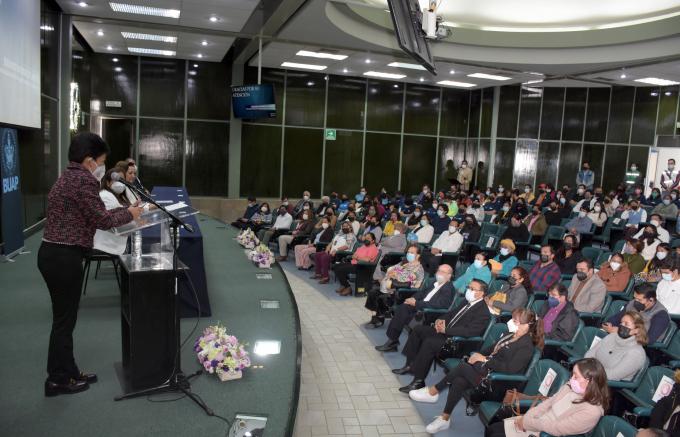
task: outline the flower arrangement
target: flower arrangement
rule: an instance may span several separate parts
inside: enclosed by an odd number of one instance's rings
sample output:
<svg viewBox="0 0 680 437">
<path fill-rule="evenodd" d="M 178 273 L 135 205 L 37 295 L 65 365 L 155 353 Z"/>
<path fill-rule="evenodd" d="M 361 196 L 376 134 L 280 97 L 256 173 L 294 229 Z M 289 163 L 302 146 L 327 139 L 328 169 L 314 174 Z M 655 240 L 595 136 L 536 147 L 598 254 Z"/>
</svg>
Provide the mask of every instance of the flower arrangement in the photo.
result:
<svg viewBox="0 0 680 437">
<path fill-rule="evenodd" d="M 270 249 L 264 244 L 260 244 L 252 250 L 247 253 L 248 258 L 256 264 L 260 268 L 271 268 L 271 266 L 274 262 L 274 255 Z"/>
<path fill-rule="evenodd" d="M 259 244 L 259 241 L 252 229 L 248 228 L 240 232 L 236 239 L 239 244 L 247 249 L 251 249 L 255 248 L 255 246 Z"/>
<path fill-rule="evenodd" d="M 251 362 L 248 353 L 245 349 L 245 345 L 240 343 L 238 339 L 234 336 L 227 334 L 226 327 L 218 324 L 205 329 L 200 337 L 195 341 L 194 350 L 197 354 L 198 359 L 208 373 L 217 374 L 220 380 L 224 381 L 241 378 L 243 369 L 251 366 Z"/>
</svg>

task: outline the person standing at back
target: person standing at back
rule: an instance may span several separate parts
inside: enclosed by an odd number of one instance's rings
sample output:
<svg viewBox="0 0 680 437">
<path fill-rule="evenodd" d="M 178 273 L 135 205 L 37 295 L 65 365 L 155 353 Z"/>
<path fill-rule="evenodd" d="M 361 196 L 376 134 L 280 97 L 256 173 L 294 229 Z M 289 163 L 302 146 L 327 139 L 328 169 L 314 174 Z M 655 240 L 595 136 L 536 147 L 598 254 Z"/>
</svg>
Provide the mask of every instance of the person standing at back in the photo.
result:
<svg viewBox="0 0 680 437">
<path fill-rule="evenodd" d="M 594 172 L 590 168 L 590 164 L 585 160 L 582 165 L 582 170 L 577 173 L 576 184 L 579 185 L 584 185 L 588 189 L 593 189 L 595 177 Z"/>
<path fill-rule="evenodd" d="M 673 190 L 677 189 L 680 184 L 679 177 L 679 173 L 675 167 L 676 163 L 674 159 L 670 158 L 672 159 L 668 159 L 667 169 L 663 171 L 661 175 L 660 184 L 662 192 L 662 195 L 668 194 Z"/>
<path fill-rule="evenodd" d="M 47 368 L 48 376 L 44 386 L 45 396 L 76 393 L 89 389 L 89 384 L 97 381 L 97 375 L 82 373 L 76 364 L 73 354 L 73 331 L 76 324 L 82 284 L 82 264 L 86 253 L 92 249 L 94 236 L 97 229 L 105 230 L 125 224 L 141 216 L 143 208 L 134 206 L 115 208 L 108 211 L 99 195 L 100 181 L 105 173 L 105 163 L 109 148 L 102 138 L 92 133 L 84 132 L 75 136 L 71 142 L 68 153 L 69 164 L 50 190 L 47 201 L 47 214 L 43 240 L 38 253 L 38 267 L 50 292 L 53 320 L 49 344 Z"/>
<path fill-rule="evenodd" d="M 467 161 L 463 160 L 459 169 L 458 170 L 458 176 L 457 178 L 461 185 L 461 189 L 465 191 L 469 191 L 472 181 L 472 169 L 468 165 Z"/>
</svg>

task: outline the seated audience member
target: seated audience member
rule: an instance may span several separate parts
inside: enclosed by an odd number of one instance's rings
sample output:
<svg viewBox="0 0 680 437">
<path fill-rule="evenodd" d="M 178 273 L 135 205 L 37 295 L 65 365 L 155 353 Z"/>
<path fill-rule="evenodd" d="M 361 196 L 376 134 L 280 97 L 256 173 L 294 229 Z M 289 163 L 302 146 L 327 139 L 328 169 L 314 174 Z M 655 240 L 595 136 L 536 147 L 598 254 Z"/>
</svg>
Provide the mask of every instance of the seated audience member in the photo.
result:
<svg viewBox="0 0 680 437">
<path fill-rule="evenodd" d="M 424 278 L 424 271 L 420 261 L 421 250 L 419 245 L 412 245 L 408 247 L 405 260 L 388 268 L 380 281 L 379 287 L 373 288 L 368 292 L 365 307 L 375 313 L 366 327 L 373 328 L 383 326 L 385 315 L 388 314 L 394 302 L 394 293 L 396 289 L 401 287 L 410 288 L 416 288 L 420 287 Z"/>
<path fill-rule="evenodd" d="M 597 200 L 593 207 L 587 215 L 588 218 L 594 223 L 596 227 L 595 234 L 601 234 L 602 231 L 608 219 L 608 216 L 605 210 L 604 206 L 602 201 Z"/>
<path fill-rule="evenodd" d="M 380 242 L 382 237 L 383 231 L 381 227 L 379 218 L 376 216 L 369 216 L 365 224 L 364 229 L 364 234 L 369 233 L 373 234 L 376 242 Z"/>
<path fill-rule="evenodd" d="M 359 193 L 358 192 L 355 196 L 355 200 L 358 202 L 363 202 L 367 195 L 367 192 L 366 188 L 362 187 L 361 186 Z"/>
<path fill-rule="evenodd" d="M 548 226 L 560 226 L 562 218 L 565 218 L 561 212 L 558 208 L 558 204 L 555 202 L 551 202 L 549 206 L 549 210 L 544 213 L 545 219 Z M 568 212 L 568 208 L 563 208 L 566 209 Z"/>
<path fill-rule="evenodd" d="M 427 244 L 431 241 L 434 234 L 434 228 L 430 225 L 429 215 L 425 214 L 420 217 L 419 225 L 412 230 L 412 232 L 417 238 L 417 242 L 423 244 Z"/>
<path fill-rule="evenodd" d="M 471 206 L 471 207 L 466 210 L 467 214 L 469 215 L 473 215 L 477 221 L 483 221 L 485 215 L 484 210 L 482 206 L 482 203 L 478 200 L 474 200 Z"/>
<path fill-rule="evenodd" d="M 296 266 L 301 270 L 308 270 L 312 267 L 311 255 L 316 253 L 316 245 L 322 243 L 330 243 L 333 239 L 334 231 L 329 225 L 328 218 L 321 218 L 321 227 L 314 230 L 311 237 L 307 240 L 306 244 L 300 244 L 296 245 L 294 250 Z"/>
<path fill-rule="evenodd" d="M 582 259 L 576 266 L 576 272 L 571 281 L 568 291 L 568 295 L 569 301 L 573 303 L 575 309 L 579 312 L 598 312 L 602 310 L 607 292 L 606 286 L 599 276 L 595 273 L 593 263 L 588 259 Z"/>
<path fill-rule="evenodd" d="M 556 284 L 549 289 L 548 298 L 543 304 L 537 315 L 544 320 L 544 325 L 545 335 L 547 339 L 562 341 L 569 341 L 573 338 L 579 323 L 579 317 L 573 305 L 568 299 L 568 289 L 562 284 Z"/>
<path fill-rule="evenodd" d="M 653 207 L 661 203 L 662 201 L 661 193 L 659 188 L 653 188 L 649 196 L 647 197 L 643 197 L 640 202 L 644 205 Z"/>
<path fill-rule="evenodd" d="M 324 215 L 326 212 L 327 208 L 332 207 L 329 196 L 322 196 L 320 205 L 315 209 L 315 214 L 319 216 Z"/>
<path fill-rule="evenodd" d="M 602 365 L 596 360 L 592 358 L 586 358 L 578 361 L 574 364 L 570 381 L 560 389 L 557 393 L 528 410 L 525 415 L 511 419 L 512 423 L 497 422 L 488 427 L 485 432 L 485 437 L 510 437 L 544 433 L 556 436 L 565 436 L 586 434 L 593 430 L 609 407 L 610 397 L 606 373 Z M 510 426 L 514 428 L 514 434 L 506 434 L 504 426 Z"/>
<path fill-rule="evenodd" d="M 620 217 L 623 220 L 627 220 L 626 227 L 636 229 L 638 228 L 639 224 L 647 221 L 647 213 L 645 209 L 640 207 L 639 201 L 635 200 L 630 200 L 626 206 Z"/>
<path fill-rule="evenodd" d="M 624 260 L 623 255 L 619 253 L 615 253 L 610 258 L 610 260 L 602 264 L 597 274 L 605 285 L 608 292 L 623 292 L 626 288 L 632 275 L 630 270 Z"/>
<path fill-rule="evenodd" d="M 273 220 L 273 216 L 268 203 L 264 201 L 260 206 L 259 210 L 252 215 L 250 221 L 246 224 L 246 228 L 250 228 L 253 232 L 257 234 L 261 229 L 269 228 L 272 224 Z"/>
<path fill-rule="evenodd" d="M 668 260 L 673 260 L 673 256 L 669 256 L 671 253 L 671 249 L 669 245 L 665 243 L 662 243 L 658 245 L 657 244 L 655 256 L 651 260 L 647 262 L 643 271 L 638 274 L 639 278 L 647 282 L 651 282 L 655 283 L 660 281 L 662 279 L 661 270 Z"/>
<path fill-rule="evenodd" d="M 570 233 L 578 235 L 591 232 L 593 222 L 588 216 L 589 208 L 585 202 L 581 206 L 577 216 L 565 224 L 565 227 Z"/>
<path fill-rule="evenodd" d="M 325 214 L 322 215 L 325 215 L 329 220 L 329 225 L 334 229 L 335 229 L 337 222 L 337 217 L 335 213 L 335 211 L 332 207 L 328 207 L 327 209 L 326 207 Z"/>
<path fill-rule="evenodd" d="M 387 237 L 392 236 L 393 233 L 395 228 L 395 225 L 400 222 L 399 219 L 399 213 L 396 211 L 392 211 L 389 215 L 389 219 L 385 224 L 383 232 L 383 236 Z"/>
<path fill-rule="evenodd" d="M 528 241 L 530 235 L 527 226 L 522 222 L 522 218 L 519 214 L 514 214 L 510 220 L 509 225 L 502 235 L 500 239 L 509 239 L 513 241 L 520 242 L 524 242 Z"/>
<path fill-rule="evenodd" d="M 501 209 L 495 211 L 495 216 L 493 222 L 497 224 L 509 224 L 510 221 L 513 214 L 511 210 L 511 202 L 507 200 L 502 199 L 503 203 Z"/>
<path fill-rule="evenodd" d="M 663 227 L 664 221 L 662 217 L 658 214 L 650 214 L 649 225 L 654 226 L 657 233 L 657 238 L 663 243 L 670 243 L 670 235 L 668 231 Z M 646 227 L 645 229 L 640 229 L 637 234 L 634 235 L 633 238 L 640 239 L 645 231 Z"/>
<path fill-rule="evenodd" d="M 532 208 L 532 213 L 525 218 L 523 222 L 533 237 L 533 241 L 540 241 L 545 234 L 548 224 L 545 217 L 542 212 L 542 208 L 538 205 L 534 205 Z"/>
<path fill-rule="evenodd" d="M 292 216 L 296 218 L 301 215 L 305 205 L 309 207 L 306 209 L 313 209 L 313 202 L 310 201 L 310 191 L 304 191 L 302 197 L 295 205 L 293 209 Z"/>
<path fill-rule="evenodd" d="M 514 267 L 518 265 L 518 260 L 514 254 L 516 249 L 514 242 L 510 239 L 502 239 L 499 244 L 500 248 L 498 254 L 490 261 L 492 274 L 496 276 L 508 277 Z"/>
<path fill-rule="evenodd" d="M 129 207 L 128 199 L 125 195 L 125 185 L 118 181 L 112 180 L 112 174 L 117 173 L 122 177 L 123 175 L 119 168 L 114 168 L 106 171 L 101 181 L 99 195 L 107 211 L 108 210 L 125 207 Z M 117 235 L 108 230 L 97 229 L 93 239 L 93 248 L 98 251 L 114 255 L 122 255 L 125 251 L 127 245 L 128 237 Z"/>
<path fill-rule="evenodd" d="M 409 396 L 413 401 L 429 403 L 436 403 L 441 392 L 448 389 L 446 404 L 441 415 L 435 417 L 434 421 L 426 426 L 426 432 L 433 434 L 448 429 L 451 423 L 450 417 L 455 407 L 463 396 L 464 392 L 477 386 L 480 380 L 486 377 L 491 372 L 500 372 L 506 374 L 522 374 L 529 365 L 534 354 L 535 348 L 542 349 L 544 341 L 542 321 L 530 310 L 523 308 L 519 308 L 513 311 L 512 318 L 508 323 L 509 333 L 501 337 L 496 343 L 480 353 L 473 353 L 467 360 L 460 363 L 440 380 L 436 385 L 410 391 Z"/>
<path fill-rule="evenodd" d="M 347 296 L 352 294 L 352 290 L 348 278 L 349 274 L 356 273 L 356 267 L 359 262 L 365 262 L 372 263 L 376 261 L 378 256 L 378 249 L 375 243 L 375 237 L 373 233 L 370 232 L 362 234 L 361 239 L 362 245 L 353 253 L 349 262 L 341 262 L 332 266 L 337 278 L 341 285 L 341 287 L 335 291 L 342 296 Z"/>
<path fill-rule="evenodd" d="M 373 277 L 374 280 L 381 281 L 385 275 L 383 268 L 393 265 L 400 259 L 407 247 L 406 233 L 408 229 L 404 223 L 400 222 L 395 224 L 393 232 L 391 236 L 385 237 L 381 240 L 379 247 L 381 254 L 381 256 L 376 267 Z"/>
<path fill-rule="evenodd" d="M 524 190 L 520 195 L 519 197 L 524 199 L 527 203 L 532 204 L 534 203 L 534 199 L 536 198 L 532 190 L 532 189 L 531 185 L 527 184 L 526 186 L 525 184 Z"/>
<path fill-rule="evenodd" d="M 309 214 L 303 214 L 303 219 L 298 222 L 291 234 L 281 235 L 278 237 L 279 257 L 275 260 L 279 262 L 287 261 L 288 247 L 295 241 L 300 242 L 301 243 L 303 239 L 308 238 L 312 233 L 315 224 L 313 220 L 309 218 Z M 327 230 L 330 226 L 327 218 L 322 218 L 322 228 Z M 324 219 L 326 227 L 323 228 L 323 223 Z M 283 204 L 280 209 L 286 208 Z"/>
<path fill-rule="evenodd" d="M 634 299 L 625 306 L 623 310 L 609 318 L 602 326 L 602 329 L 611 334 L 617 332 L 623 316 L 629 311 L 635 311 L 639 313 L 644 322 L 649 344 L 654 343 L 663 336 L 671 322 L 669 314 L 664 305 L 657 301 L 656 291 L 652 285 L 644 283 L 637 285 L 634 289 Z"/>
<path fill-rule="evenodd" d="M 655 206 L 652 212 L 653 214 L 657 214 L 666 219 L 675 219 L 678 215 L 678 207 L 673 201 L 669 193 L 663 196 L 663 202 Z"/>
<path fill-rule="evenodd" d="M 502 312 L 511 312 L 519 308 L 526 307 L 528 300 L 528 296 L 531 290 L 531 285 L 528 272 L 523 267 L 514 267 L 508 279 L 508 286 L 504 285 L 501 289 L 491 296 L 486 297 L 485 300 L 490 310 L 493 314 L 498 315 Z"/>
<path fill-rule="evenodd" d="M 481 232 L 481 228 L 476 219 L 474 215 L 468 214 L 465 217 L 464 223 L 460 231 L 460 232 L 463 237 L 465 242 L 476 242 L 479 240 Z"/>
<path fill-rule="evenodd" d="M 418 206 L 415 206 L 412 213 L 411 213 L 406 222 L 407 226 L 412 230 L 418 227 L 423 214 L 422 207 Z"/>
<path fill-rule="evenodd" d="M 338 251 L 350 251 L 354 247 L 356 240 L 356 235 L 352 232 L 352 228 L 347 221 L 341 225 L 341 231 L 333 239 L 324 251 L 318 252 L 314 254 L 315 273 L 312 277 L 312 279 L 319 279 L 319 283 L 326 284 L 329 282 L 329 272 L 331 263 Z"/>
<path fill-rule="evenodd" d="M 350 225 L 352 229 L 352 232 L 356 235 L 358 234 L 361 228 L 361 226 L 360 222 L 356 219 L 356 214 L 353 210 L 349 210 L 347 214 L 347 221 Z"/>
<path fill-rule="evenodd" d="M 646 263 L 644 259 L 640 253 L 643 249 L 643 244 L 641 241 L 630 238 L 627 238 L 623 250 L 624 256 L 624 260 L 627 264 L 633 275 L 635 275 L 643 271 L 645 267 Z"/>
<path fill-rule="evenodd" d="M 598 342 L 592 345 L 586 353 L 584 358 L 596 358 L 605 368 L 608 380 L 617 381 L 631 381 L 644 366 L 646 361 L 646 354 L 644 348 L 647 343 L 647 334 L 643 320 L 638 312 L 630 311 L 623 314 L 617 333 L 609 334 Z"/>
<path fill-rule="evenodd" d="M 288 197 L 284 196 L 282 196 L 281 199 L 281 206 L 285 207 L 288 213 L 292 215 L 290 216 L 293 216 L 293 205 L 290 204 Z"/>
<path fill-rule="evenodd" d="M 561 272 L 559 266 L 554 262 L 555 256 L 554 248 L 550 245 L 542 245 L 540 252 L 540 258 L 529 271 L 529 276 L 532 288 L 534 292 L 546 292 L 561 280 Z"/>
<path fill-rule="evenodd" d="M 454 294 L 450 281 L 453 271 L 449 265 L 445 264 L 439 267 L 435 276 L 436 280 L 432 285 L 416 293 L 398 305 L 390 322 L 387 328 L 386 335 L 388 339 L 386 343 L 380 346 L 376 346 L 375 349 L 382 352 L 387 352 L 396 351 L 399 344 L 399 338 L 404 327 L 410 323 L 418 313 L 426 309 L 448 309 L 453 302 Z M 381 284 L 380 293 L 396 288 L 399 273 L 394 273 L 395 279 L 390 279 Z M 377 319 L 376 324 L 382 324 L 384 317 Z M 416 248 L 413 246 L 409 249 L 412 254 Z M 421 274 L 420 281 L 422 281 L 422 268 L 419 273 Z M 368 309 L 369 302 L 368 299 L 366 304 Z M 394 267 L 399 270 L 399 265 Z M 372 318 L 371 323 L 375 322 Z"/>
<path fill-rule="evenodd" d="M 658 236 L 655 226 L 651 225 L 645 225 L 643 229 L 643 234 L 639 240 L 643 243 L 643 249 L 640 254 L 647 263 L 652 260 L 656 254 L 656 248 L 661 242 Z"/>
<path fill-rule="evenodd" d="M 443 253 L 459 252 L 463 244 L 464 240 L 458 229 L 459 224 L 456 220 L 452 220 L 449 225 L 448 229 L 441 234 L 432 245 L 430 251 L 424 253 L 422 259 L 423 266 L 428 273 L 433 274 L 437 269 L 441 261 Z"/>
<path fill-rule="evenodd" d="M 492 278 L 491 276 L 491 272 L 488 265 L 488 257 L 486 253 L 482 252 L 476 254 L 473 263 L 469 265 L 464 274 L 456 279 L 453 284 L 455 290 L 462 294 L 465 292 L 472 280 L 480 280 L 487 284 L 489 284 Z"/>
<path fill-rule="evenodd" d="M 406 364 L 401 368 L 392 370 L 396 374 L 412 373 L 415 378 L 407 385 L 402 387 L 398 390 L 405 393 L 425 387 L 424 380 L 430 369 L 433 361 L 449 338 L 454 336 L 461 337 L 481 336 L 486 329 L 490 320 L 490 314 L 483 300 L 488 288 L 486 282 L 475 280 L 470 283 L 465 295 L 466 301 L 447 313 L 441 318 L 436 320 L 433 325 L 423 325 L 415 326 L 411 331 L 402 352 L 406 357 Z"/>
<path fill-rule="evenodd" d="M 555 261 L 560 269 L 562 275 L 573 275 L 576 271 L 576 264 L 584 258 L 578 248 L 578 243 L 577 239 L 574 235 L 568 234 L 564 236 L 562 245 L 558 250 L 556 254 Z"/>
<path fill-rule="evenodd" d="M 312 216 L 314 216 L 313 205 L 314 204 L 310 201 L 302 201 L 302 204 L 300 208 L 294 208 L 294 212 L 293 217 L 297 220 L 301 219 L 305 212 L 311 215 Z"/>
<path fill-rule="evenodd" d="M 680 370 L 676 370 L 674 376 L 674 383 L 670 393 L 657 401 L 652 410 L 648 426 L 650 427 L 639 432 L 635 437 L 678 437 L 680 433 Z"/>
<path fill-rule="evenodd" d="M 678 271 L 678 263 L 674 262 L 671 260 L 667 260 L 666 263 L 661 266 L 661 279 L 658 283 L 656 291 L 658 301 L 665 307 L 670 314 L 680 314 L 680 275 Z"/>
<path fill-rule="evenodd" d="M 450 219 L 446 214 L 448 213 L 448 206 L 442 203 L 437 206 L 436 211 L 434 215 L 430 217 L 430 222 L 433 228 L 435 234 L 440 234 L 446 231 L 449 227 Z"/>
<path fill-rule="evenodd" d="M 255 197 L 250 196 L 248 199 L 248 203 L 245 211 L 243 215 L 235 221 L 230 224 L 237 228 L 241 229 L 245 229 L 248 223 L 254 214 L 259 210 L 259 206 L 257 202 Z"/>
<path fill-rule="evenodd" d="M 267 229 L 263 228 L 258 232 L 257 237 L 263 244 L 268 245 L 271 238 L 278 238 L 279 235 L 289 231 L 293 220 L 292 216 L 287 211 L 286 206 L 282 206 L 278 209 L 276 218 L 272 227 Z"/>
</svg>

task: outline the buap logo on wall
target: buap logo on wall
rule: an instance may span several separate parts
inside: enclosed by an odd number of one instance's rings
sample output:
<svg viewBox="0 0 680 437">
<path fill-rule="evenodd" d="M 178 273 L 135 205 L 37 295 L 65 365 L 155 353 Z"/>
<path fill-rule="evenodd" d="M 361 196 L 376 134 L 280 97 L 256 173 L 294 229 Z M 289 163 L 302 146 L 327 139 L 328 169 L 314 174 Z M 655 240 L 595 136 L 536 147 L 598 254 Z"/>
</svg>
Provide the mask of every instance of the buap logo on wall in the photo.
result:
<svg viewBox="0 0 680 437">
<path fill-rule="evenodd" d="M 18 147 L 16 135 L 16 130 L 12 129 L 1 129 L 2 135 L 0 139 L 0 143 L 2 146 L 2 152 L 1 156 L 2 162 L 2 184 L 3 194 L 18 190 L 19 186 L 18 166 Z"/>
</svg>

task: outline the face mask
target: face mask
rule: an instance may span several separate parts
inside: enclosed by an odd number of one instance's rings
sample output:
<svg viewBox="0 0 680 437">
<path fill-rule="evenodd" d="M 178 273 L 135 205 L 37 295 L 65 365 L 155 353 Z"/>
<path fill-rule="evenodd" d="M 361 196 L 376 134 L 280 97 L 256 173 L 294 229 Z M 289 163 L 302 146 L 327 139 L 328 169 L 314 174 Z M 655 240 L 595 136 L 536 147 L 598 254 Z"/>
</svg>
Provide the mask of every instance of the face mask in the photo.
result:
<svg viewBox="0 0 680 437">
<path fill-rule="evenodd" d="M 308 199 L 309 201 L 309 197 L 308 195 L 304 195 L 303 198 L 303 200 L 307 201 Z"/>
<path fill-rule="evenodd" d="M 583 195 L 584 191 L 585 190 L 580 188 L 578 189 L 577 190 L 577 194 L 582 195 Z"/>
<path fill-rule="evenodd" d="M 470 303 L 474 302 L 476 300 L 475 293 L 476 292 L 469 288 L 466 290 L 465 297 L 469 304 Z"/>
<path fill-rule="evenodd" d="M 445 216 L 445 212 L 443 210 L 439 210 L 438 209 L 437 214 L 440 218 L 443 218 Z"/>
<path fill-rule="evenodd" d="M 416 217 L 419 217 L 421 213 L 419 212 L 421 211 L 414 211 L 413 215 Z"/>
<path fill-rule="evenodd" d="M 576 276 L 579 281 L 584 281 L 587 277 L 587 273 L 579 271 L 579 272 L 576 273 Z"/>
<path fill-rule="evenodd" d="M 402 233 L 398 230 L 394 230 L 393 233 L 394 236 L 398 236 Z"/>
<path fill-rule="evenodd" d="M 485 192 L 486 196 L 488 196 L 492 193 L 488 190 Z"/>
<path fill-rule="evenodd" d="M 517 284 L 517 279 L 516 279 L 513 277 L 509 277 L 508 280 L 509 285 L 513 286 Z"/>
<path fill-rule="evenodd" d="M 372 243 L 372 241 L 370 240 L 364 240 L 364 245 L 366 246 L 370 246 Z"/>
<path fill-rule="evenodd" d="M 120 194 L 124 192 L 125 190 L 125 186 L 121 183 L 117 181 L 113 182 L 110 188 L 115 194 Z"/>
<path fill-rule="evenodd" d="M 324 230 L 328 228 L 329 226 L 329 224 L 327 223 L 322 223 L 322 227 Z"/>
<path fill-rule="evenodd" d="M 510 319 L 507 323 L 508 330 L 510 333 L 514 333 L 517 331 L 518 327 L 516 323 L 515 323 L 513 319 Z"/>
<path fill-rule="evenodd" d="M 458 229 L 458 228 L 454 226 L 450 226 L 449 229 L 449 233 L 452 234 L 456 233 Z"/>
<path fill-rule="evenodd" d="M 283 201 L 285 202 L 282 202 L 283 207 L 284 206 L 288 206 L 289 202 L 287 201 Z"/>
<path fill-rule="evenodd" d="M 421 220 L 420 223 L 420 225 L 424 227 L 424 226 L 428 225 L 428 221 L 426 220 Z"/>
<path fill-rule="evenodd" d="M 560 301 L 556 298 L 551 296 L 548 299 L 548 304 L 550 308 L 553 308 L 559 305 Z"/>
<path fill-rule="evenodd" d="M 672 281 L 673 277 L 674 276 L 670 273 L 662 273 L 662 279 L 666 281 Z"/>
<path fill-rule="evenodd" d="M 547 255 L 541 255 L 540 260 L 541 258 L 541 262 L 546 263 L 549 261 L 549 256 Z"/>
<path fill-rule="evenodd" d="M 478 269 L 483 267 L 483 261 L 481 260 L 475 259 L 474 264 L 475 267 L 478 268 Z"/>
<path fill-rule="evenodd" d="M 578 394 L 581 395 L 586 392 L 585 391 L 586 387 L 582 386 L 579 381 L 578 381 L 573 377 L 572 377 L 569 382 L 570 386 L 572 390 L 573 391 Z"/>
<path fill-rule="evenodd" d="M 637 167 L 635 166 L 631 166 L 631 171 L 633 171 L 633 172 L 637 170 Z"/>
<path fill-rule="evenodd" d="M 348 216 L 348 220 L 351 222 L 352 222 L 356 219 L 355 218 L 354 216 L 350 216 L 349 218 Z"/>
<path fill-rule="evenodd" d="M 669 205 L 671 202 L 671 200 L 669 199 L 664 199 L 663 202 L 664 205 Z"/>
<path fill-rule="evenodd" d="M 433 202 L 432 204 L 432 208 L 435 209 L 438 207 L 438 203 L 437 202 Z"/>
<path fill-rule="evenodd" d="M 660 193 L 656 192 L 652 192 L 651 194 L 652 198 L 656 198 L 658 197 Z"/>
<path fill-rule="evenodd" d="M 308 210 L 309 208 L 309 206 L 308 205 L 304 205 L 303 208 L 303 210 Z"/>
<path fill-rule="evenodd" d="M 566 198 L 562 197 L 561 199 L 560 197 L 560 202 L 561 204 L 565 204 L 566 202 Z"/>
<path fill-rule="evenodd" d="M 531 189 L 527 187 L 525 187 L 524 192 L 526 193 L 530 193 Z"/>
<path fill-rule="evenodd" d="M 584 218 L 586 216 L 586 212 L 584 211 L 580 211 L 579 213 L 579 217 L 582 218 Z"/>
<path fill-rule="evenodd" d="M 500 254 L 503 256 L 507 256 L 510 252 L 511 251 L 507 248 L 504 247 L 500 249 Z"/>
<path fill-rule="evenodd" d="M 438 284 L 443 284 L 445 282 L 445 278 L 444 275 L 436 273 L 438 274 L 434 275 L 436 276 L 436 280 Z"/>
<path fill-rule="evenodd" d="M 601 213 L 601 207 L 599 206 L 595 206 L 594 209 L 594 211 L 599 213 L 600 211 Z"/>
<path fill-rule="evenodd" d="M 350 233 L 350 229 L 346 228 L 344 228 L 343 230 L 342 228 L 343 233 L 347 234 Z"/>
<path fill-rule="evenodd" d="M 633 248 L 628 245 L 625 245 L 623 251 L 626 254 L 632 254 L 634 252 Z"/>
<path fill-rule="evenodd" d="M 633 305 L 635 310 L 636 310 L 639 312 L 645 310 L 645 304 L 642 303 L 638 301 L 634 301 Z"/>
<path fill-rule="evenodd" d="M 503 206 L 502 209 L 504 212 L 508 212 L 510 208 L 509 206 Z"/>
<path fill-rule="evenodd" d="M 660 260 L 662 260 L 666 258 L 668 254 L 669 253 L 662 251 L 660 251 L 656 253 L 656 257 Z"/>
<path fill-rule="evenodd" d="M 566 242 L 564 242 L 563 245 L 564 249 L 567 250 L 571 250 L 573 247 L 572 243 Z"/>
<path fill-rule="evenodd" d="M 92 173 L 92 174 L 99 182 L 103 178 L 106 172 L 106 170 L 105 165 L 99 165 Z"/>
<path fill-rule="evenodd" d="M 621 265 L 621 263 L 617 262 L 610 262 L 610 268 L 611 266 L 612 270 L 617 271 L 620 269 Z"/>
<path fill-rule="evenodd" d="M 631 337 L 630 328 L 629 328 L 625 326 L 621 325 L 618 328 L 618 336 L 622 339 L 627 339 Z"/>
<path fill-rule="evenodd" d="M 266 207 L 262 207 L 261 210 L 261 212 L 265 213 L 267 212 L 267 208 Z"/>
<path fill-rule="evenodd" d="M 650 223 L 651 224 L 655 226 L 656 227 L 658 227 L 660 224 L 658 220 L 651 220 Z"/>
<path fill-rule="evenodd" d="M 406 256 L 407 261 L 410 263 L 414 262 L 416 259 L 416 254 L 412 253 L 407 253 Z"/>
<path fill-rule="evenodd" d="M 499 187 L 498 190 L 499 194 L 500 193 L 504 192 L 504 188 L 503 187 Z"/>
<path fill-rule="evenodd" d="M 546 191 L 546 193 L 550 194 L 552 190 L 549 188 L 547 188 Z"/>
</svg>

